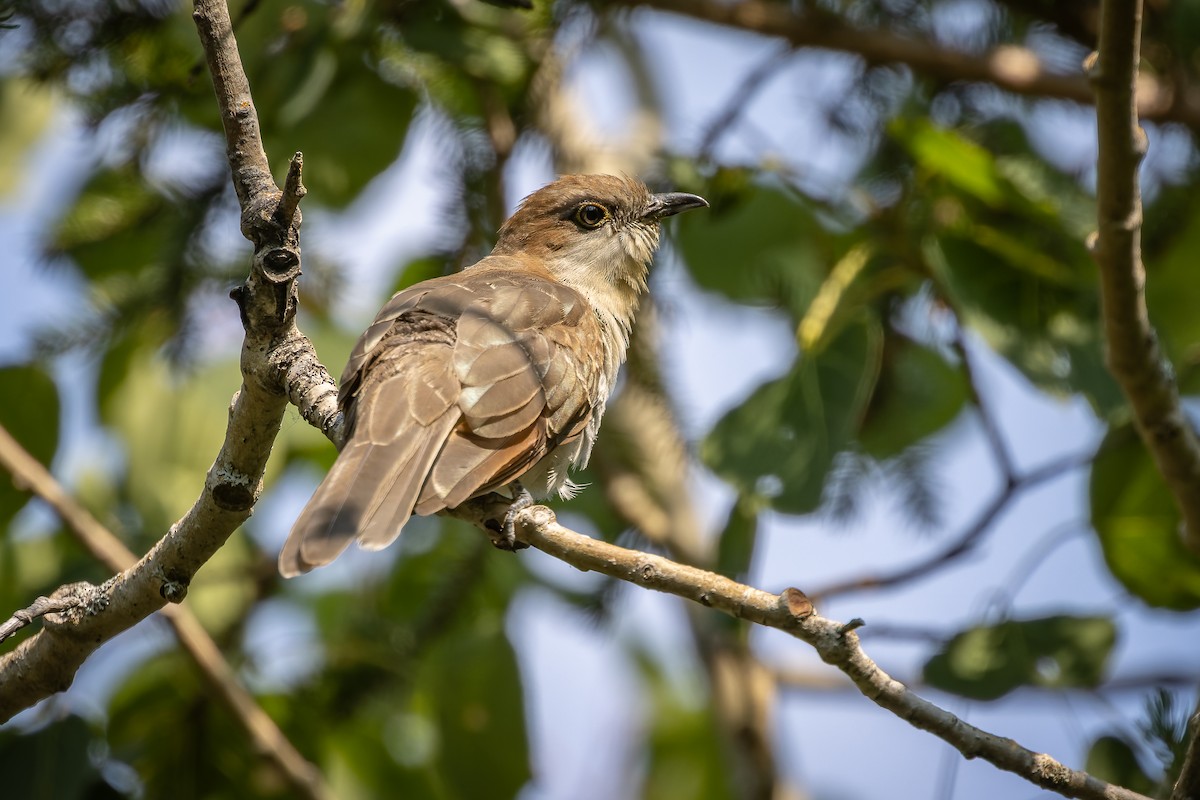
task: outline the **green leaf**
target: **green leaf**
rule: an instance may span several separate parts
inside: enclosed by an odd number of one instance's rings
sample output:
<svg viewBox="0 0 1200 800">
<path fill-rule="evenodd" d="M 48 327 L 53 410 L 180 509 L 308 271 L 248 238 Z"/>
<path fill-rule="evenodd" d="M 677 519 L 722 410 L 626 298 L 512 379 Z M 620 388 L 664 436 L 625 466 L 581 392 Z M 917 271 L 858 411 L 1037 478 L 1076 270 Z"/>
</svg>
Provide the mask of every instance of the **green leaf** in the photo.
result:
<svg viewBox="0 0 1200 800">
<path fill-rule="evenodd" d="M 418 692 L 428 690 L 438 733 L 437 768 L 457 797 L 515 797 L 532 776 L 528 753 L 520 675 L 515 654 L 503 630 L 504 606 L 479 614 L 469 628 L 443 640 L 423 663 L 417 682 Z"/>
<path fill-rule="evenodd" d="M 731 800 L 739 795 L 734 793 L 724 741 L 715 712 L 709 702 L 684 702 L 678 695 L 678 688 L 670 685 L 649 664 L 644 669 L 653 705 L 652 722 L 649 738 L 647 771 L 641 796 L 645 800 Z"/>
<path fill-rule="evenodd" d="M 889 125 L 889 133 L 906 147 L 921 167 L 944 178 L 959 190 L 972 196 L 986 204 L 996 206 L 1001 205 L 1009 191 L 997 170 L 994 156 L 988 151 L 953 131 L 935 127 L 929 120 L 898 117 Z"/>
<path fill-rule="evenodd" d="M 52 237 L 52 250 L 68 254 L 90 279 L 107 277 L 119 272 L 136 272 L 160 259 L 169 245 L 174 252 L 182 244 L 172 226 L 163 223 L 173 212 L 163 197 L 150 189 L 133 164 L 94 173 L 81 191 L 70 210 L 62 219 Z"/>
<path fill-rule="evenodd" d="M 715 202 L 713 209 L 703 214 L 683 215 L 678 222 L 678 242 L 682 256 L 699 286 L 740 302 L 780 304 L 799 316 L 815 296 L 831 260 L 818 246 L 830 237 L 820 227 L 811 209 L 795 198 L 773 189 L 753 186 L 733 199 Z"/>
<path fill-rule="evenodd" d="M 894 335 L 885 340 L 880 376 L 870 400 L 858 439 L 868 453 L 879 459 L 886 459 L 899 454 L 912 445 L 944 428 L 959 415 L 967 396 L 966 383 L 961 371 L 948 363 L 940 354 L 905 337 Z"/>
<path fill-rule="evenodd" d="M 826 477 L 835 457 L 851 440 L 879 372 L 880 333 L 874 323 L 852 323 L 821 351 L 803 354 L 787 376 L 760 386 L 747 400 L 721 418 L 701 447 L 702 459 L 719 475 L 735 486 L 743 496 L 760 498 L 779 511 L 796 514 L 812 512 L 819 506 Z"/>
<path fill-rule="evenodd" d="M 758 510 L 745 497 L 739 496 L 731 507 L 728 518 L 719 539 L 718 549 L 717 572 L 736 579 L 748 572 L 753 554 L 758 526 Z"/>
<path fill-rule="evenodd" d="M 1196 314 L 1195 254 L 1200 246 L 1200 205 L 1192 202 L 1192 207 L 1181 209 L 1163 209 L 1168 215 L 1163 219 L 1170 227 L 1169 239 L 1161 248 L 1161 252 L 1146 256 L 1146 300 L 1151 318 L 1168 355 L 1175 363 L 1186 362 L 1194 367 L 1200 357 L 1200 315 Z M 1199 389 L 1194 382 L 1187 389 L 1194 392 Z"/>
<path fill-rule="evenodd" d="M 151 658 L 131 673 L 112 698 L 108 711 L 107 741 L 115 757 L 135 767 L 146 797 L 179 797 L 230 800 L 237 798 L 279 798 L 291 795 L 273 770 L 263 770 L 262 757 L 249 746 L 245 732 L 236 724 L 223 704 L 216 702 L 201 681 L 197 668 L 178 650 L 173 650 Z M 295 742 L 304 751 L 305 743 Z"/>
<path fill-rule="evenodd" d="M 1062 615 L 1021 621 L 1011 620 L 994 625 L 971 628 L 954 636 L 924 667 L 924 678 L 931 686 L 972 699 L 995 700 L 1022 686 L 1038 686 L 1047 688 L 1094 687 L 1100 683 L 1116 637 L 1115 625 L 1108 617 L 1083 617 Z"/>
<path fill-rule="evenodd" d="M 60 412 L 57 391 L 52 379 L 41 367 L 34 365 L 18 365 L 0 368 L 0 397 L 5 398 L 0 404 L 0 424 L 40 463 L 48 468 L 57 450 Z M 28 501 L 30 493 L 15 486 L 10 476 L 4 474 L 0 479 L 0 530 L 6 527 L 11 519 Z"/>
<path fill-rule="evenodd" d="M 1053 272 L 1057 267 L 1032 265 L 1032 261 L 1020 255 L 1026 245 L 1011 245 L 1028 230 L 1014 225 L 1013 233 L 978 236 L 979 227 L 946 232 L 925 244 L 926 259 L 955 303 L 992 346 L 1041 388 L 1057 393 L 1082 392 L 1101 416 L 1109 416 L 1124 406 L 1123 397 L 1104 365 L 1102 335 L 1099 325 L 1099 299 L 1091 285 L 1093 267 L 1080 245 L 1071 274 Z M 1057 257 L 1046 264 L 1063 260 Z M 1031 234 L 1031 242 L 1039 241 Z"/>
<path fill-rule="evenodd" d="M 1159 787 L 1158 782 L 1152 779 L 1143 771 L 1132 746 L 1125 740 L 1117 736 L 1110 735 L 1099 737 L 1089 749 L 1085 766 L 1086 772 L 1102 780 L 1148 796 L 1154 796 Z"/>
<path fill-rule="evenodd" d="M 90 757 L 89 748 L 95 738 L 87 723 L 77 716 L 72 715 L 31 733 L 20 733 L 11 730 L 0 732 L 0 772 L 4 777 L 4 796 L 24 800 L 77 800 L 118 796 L 104 782 Z"/>
<path fill-rule="evenodd" d="M 1200 608 L 1200 558 L 1185 547 L 1180 534 L 1181 519 L 1174 499 L 1132 425 L 1127 423 L 1110 428 L 1093 463 L 1089 487 L 1091 523 L 1099 538 L 1104 557 L 1110 571 L 1127 589 L 1150 605 L 1179 610 Z"/>
</svg>

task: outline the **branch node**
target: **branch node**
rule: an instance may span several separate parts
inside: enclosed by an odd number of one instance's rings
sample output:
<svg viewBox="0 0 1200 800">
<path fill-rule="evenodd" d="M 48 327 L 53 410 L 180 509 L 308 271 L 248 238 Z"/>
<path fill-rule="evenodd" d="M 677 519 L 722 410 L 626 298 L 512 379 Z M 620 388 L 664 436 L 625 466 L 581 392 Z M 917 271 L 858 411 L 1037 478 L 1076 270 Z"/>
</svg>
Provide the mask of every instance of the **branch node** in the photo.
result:
<svg viewBox="0 0 1200 800">
<path fill-rule="evenodd" d="M 813 615 L 815 611 L 813 604 L 809 598 L 800 590 L 793 587 L 789 587 L 780 595 L 785 605 L 789 614 L 793 617 L 799 619 L 803 619 Z"/>
<path fill-rule="evenodd" d="M 52 597 L 40 596 L 27 608 L 18 610 L 13 613 L 10 619 L 0 625 L 0 642 L 10 637 L 19 630 L 32 623 L 34 619 L 76 607 L 82 603 L 82 598 L 74 594 L 63 594 L 63 590 L 59 590 Z"/>
<path fill-rule="evenodd" d="M 299 226 L 300 221 L 297 215 L 299 203 L 307 194 L 307 189 L 302 182 L 303 154 L 298 150 L 291 159 L 283 190 L 276 212 L 276 217 L 281 226 L 287 228 Z"/>
<path fill-rule="evenodd" d="M 1147 134 L 1143 126 L 1135 124 L 1133 131 L 1132 151 L 1135 158 L 1138 162 L 1142 161 L 1147 153 L 1149 144 Z"/>
<path fill-rule="evenodd" d="M 243 512 L 252 507 L 256 500 L 256 487 L 251 485 L 249 477 L 227 467 L 220 467 L 213 471 L 216 482 L 210 490 L 215 504 L 223 510 L 234 512 Z"/>
<path fill-rule="evenodd" d="M 159 588 L 159 594 L 166 601 L 173 604 L 179 604 L 186 598 L 190 582 L 189 577 L 175 570 L 171 570 L 162 575 L 162 582 Z"/>
<path fill-rule="evenodd" d="M 295 279 L 300 273 L 300 258 L 293 248 L 287 247 L 279 247 L 266 250 L 260 258 L 255 258 L 255 265 L 266 280 L 273 284 L 281 284 Z"/>
<path fill-rule="evenodd" d="M 843 638 L 852 632 L 862 627 L 867 623 L 861 618 L 853 618 L 839 627 L 837 632 L 839 637 Z"/>
</svg>

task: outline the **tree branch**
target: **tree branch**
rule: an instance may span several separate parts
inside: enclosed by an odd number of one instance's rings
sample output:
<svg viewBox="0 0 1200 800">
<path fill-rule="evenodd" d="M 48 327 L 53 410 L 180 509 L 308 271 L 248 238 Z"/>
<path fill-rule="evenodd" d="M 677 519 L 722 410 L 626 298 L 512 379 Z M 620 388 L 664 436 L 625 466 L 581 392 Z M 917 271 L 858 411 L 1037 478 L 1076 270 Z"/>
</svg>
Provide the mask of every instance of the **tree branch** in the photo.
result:
<svg viewBox="0 0 1200 800">
<path fill-rule="evenodd" d="M 1131 406 L 1137 428 L 1176 501 L 1183 517 L 1185 541 L 1194 552 L 1200 553 L 1200 441 L 1183 411 L 1170 365 L 1166 364 L 1147 312 L 1144 292 L 1146 276 L 1140 249 L 1142 214 L 1137 168 L 1146 151 L 1146 135 L 1138 124 L 1135 102 L 1140 46 L 1141 4 L 1138 0 L 1107 0 L 1102 6 L 1099 56 L 1094 59 L 1092 79 L 1096 89 L 1098 141 L 1097 184 L 1098 226 L 1093 252 L 1100 268 L 1100 283 L 1108 365 Z"/>
<path fill-rule="evenodd" d="M 66 495 L 56 483 L 42 481 L 39 494 L 56 509 L 89 550 L 118 574 L 99 587 L 79 583 L 59 590 L 55 596 L 71 595 L 70 608 L 45 615 L 43 629 L 0 658 L 0 721 L 69 686 L 82 662 L 102 644 L 169 603 L 180 603 L 194 574 L 247 518 L 260 493 L 264 468 L 290 396 L 307 418 L 326 417 L 323 431 L 337 433 L 342 423 L 326 388 L 332 381 L 295 325 L 296 294 L 295 279 L 300 273 L 298 201 L 304 195 L 299 154 L 294 158 L 284 193 L 273 183 L 256 116 L 224 0 L 196 0 L 194 17 L 213 80 L 224 129 L 234 185 L 242 210 L 241 232 L 256 245 L 251 271 L 245 283 L 230 295 L 238 302 L 245 333 L 241 357 L 243 384 L 232 402 L 226 437 L 195 504 L 140 561 Z M 299 755 L 241 685 L 215 645 L 191 615 L 176 607 L 163 609 L 182 644 L 257 747 L 280 768 L 296 795 L 308 798 L 329 797 L 318 772 Z M 5 462 L 16 473 L 28 476 L 41 469 L 37 463 L 14 466 L 21 460 Z"/>
<path fill-rule="evenodd" d="M 1200 797 L 1200 704 L 1191 715 L 1187 729 L 1189 739 L 1180 773 L 1172 792 L 1171 800 L 1195 800 Z"/>
<path fill-rule="evenodd" d="M 886 31 L 855 28 L 833 16 L 818 13 L 794 14 L 788 5 L 755 0 L 727 3 L 716 0 L 624 0 L 625 4 L 661 10 L 769 36 L 784 38 L 795 46 L 845 52 L 861 56 L 868 64 L 903 64 L 919 74 L 949 82 L 973 82 L 989 84 L 1018 95 L 1092 104 L 1094 95 L 1085 76 L 1048 73 L 1038 56 L 1027 48 L 1005 45 L 978 56 L 942 47 L 931 41 L 915 39 Z M 1200 98 L 1195 91 L 1144 77 L 1140 87 L 1139 112 L 1143 118 L 1160 122 L 1178 122 L 1200 131 Z"/>
<path fill-rule="evenodd" d="M 1091 464 L 1092 454 L 1084 456 L 1073 456 L 1051 462 L 1023 475 L 1007 476 L 1004 487 L 962 532 L 946 547 L 908 566 L 885 573 L 854 578 L 838 582 L 812 592 L 811 597 L 816 601 L 827 599 L 832 596 L 871 589 L 890 587 L 921 578 L 971 551 L 1016 495 L 1028 489 L 1055 478 L 1067 471 Z"/>
<path fill-rule="evenodd" d="M 1047 755 L 1031 751 L 1012 740 L 994 735 L 967 723 L 922 698 L 891 677 L 866 655 L 853 631 L 863 623 L 859 619 L 843 624 L 817 615 L 807 597 L 799 590 L 789 588 L 777 596 L 718 575 L 653 555 L 616 546 L 571 531 L 558 524 L 552 510 L 537 505 L 518 515 L 518 539 L 584 571 L 595 571 L 638 585 L 684 598 L 741 619 L 785 631 L 815 648 L 822 660 L 840 669 L 867 698 L 913 725 L 945 740 L 968 758 L 982 758 L 1045 789 L 1067 796 L 1100 800 L 1146 800 L 1144 796 L 1100 780 L 1084 772 L 1071 769 Z M 480 518 L 466 513 L 458 515 L 480 525 Z"/>
</svg>

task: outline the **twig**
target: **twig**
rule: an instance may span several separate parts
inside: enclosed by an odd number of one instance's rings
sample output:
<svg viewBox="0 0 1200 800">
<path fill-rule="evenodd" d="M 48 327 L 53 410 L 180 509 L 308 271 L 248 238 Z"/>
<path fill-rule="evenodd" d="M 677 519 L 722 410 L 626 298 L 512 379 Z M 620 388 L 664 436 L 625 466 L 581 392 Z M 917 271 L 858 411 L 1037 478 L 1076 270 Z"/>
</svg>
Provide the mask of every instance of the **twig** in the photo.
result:
<svg viewBox="0 0 1200 800">
<path fill-rule="evenodd" d="M 703 162 L 710 159 L 717 144 L 733 125 L 754 96 L 766 83 L 774 72 L 789 61 L 795 52 L 792 47 L 782 47 L 773 52 L 749 72 L 730 95 L 723 110 L 714 117 L 701 141 L 696 160 Z"/>
<path fill-rule="evenodd" d="M 1195 800 L 1200 797 L 1200 703 L 1189 720 L 1187 731 L 1189 740 L 1180 773 L 1172 792 L 1171 800 Z"/>
<path fill-rule="evenodd" d="M 56 613 L 79 607 L 81 598 L 73 595 L 59 596 L 53 597 L 40 596 L 29 607 L 14 612 L 10 618 L 0 625 L 0 643 L 37 619 L 49 613 Z"/>
<path fill-rule="evenodd" d="M 661 10 L 765 35 L 784 38 L 793 45 L 857 54 L 870 64 L 904 64 L 918 73 L 944 81 L 987 83 L 1017 95 L 1066 100 L 1091 105 L 1093 92 L 1084 76 L 1048 73 L 1037 55 L 1027 48 L 1006 45 L 977 56 L 945 48 L 927 40 L 920 40 L 881 30 L 856 28 L 829 14 L 795 14 L 789 5 L 756 0 L 728 3 L 717 0 L 624 0 L 624 4 Z M 1181 122 L 1194 130 L 1200 130 L 1200 103 L 1195 92 L 1144 77 L 1138 110 L 1144 119 Z"/>
<path fill-rule="evenodd" d="M 988 530 L 1017 494 L 1061 475 L 1065 472 L 1091 464 L 1092 454 L 1082 456 L 1071 456 L 1051 462 L 1041 467 L 1007 481 L 1002 489 L 965 529 L 945 548 L 909 566 L 887 573 L 859 577 L 835 583 L 810 593 L 815 602 L 834 596 L 859 591 L 889 587 L 921 578 L 968 553 Z"/>
<path fill-rule="evenodd" d="M 291 226 L 300 202 L 307 194 L 307 190 L 302 181 L 303 155 L 298 150 L 291 159 L 278 209 L 278 222 L 285 228 Z"/>
<path fill-rule="evenodd" d="M 1011 701 L 1030 700 L 1037 703 L 1044 703 L 1047 693 L 1060 694 L 1064 692 L 1080 693 L 1092 695 L 1110 695 L 1124 693 L 1143 693 L 1150 689 L 1161 687 L 1183 688 L 1195 685 L 1200 675 L 1170 672 L 1147 672 L 1116 676 L 1095 687 L 1050 687 L 1035 685 L 1022 686 L 1011 697 Z M 814 692 L 831 693 L 857 691 L 856 687 L 843 676 L 834 675 L 809 669 L 778 667 L 771 670 L 782 690 L 792 692 Z M 902 682 L 911 690 L 926 689 L 934 691 L 943 691 L 923 683 L 918 676 Z M 948 637 L 929 631 L 929 642 L 936 638 L 944 642 Z M 880 632 L 873 623 L 868 629 L 873 639 L 880 636 Z"/>
<path fill-rule="evenodd" d="M 1134 101 L 1140 50 L 1141 1 L 1135 0 L 1106 1 L 1102 6 L 1099 56 L 1094 61 L 1092 79 L 1096 89 L 1098 141 L 1097 182 L 1098 227 L 1093 253 L 1100 267 L 1102 311 L 1109 367 L 1130 404 L 1137 429 L 1171 491 L 1183 517 L 1185 541 L 1193 551 L 1200 554 L 1200 441 L 1183 411 L 1171 369 L 1166 363 L 1148 317 L 1144 292 L 1146 276 L 1140 249 L 1142 212 L 1137 170 L 1146 150 L 1146 134 L 1139 126 Z"/>
<path fill-rule="evenodd" d="M 272 762 L 287 779 L 299 796 L 314 799 L 328 797 L 318 771 L 305 760 L 245 688 L 212 639 L 190 610 L 182 606 L 170 605 L 161 609 L 174 631 L 183 649 L 199 668 L 209 686 L 224 703 L 236 721 L 249 736 L 256 751 Z M 66 525 L 67 529 L 85 549 L 114 573 L 122 574 L 138 561 L 117 537 L 71 497 L 57 480 L 4 429 L 0 426 L 0 465 L 32 493 L 48 504 Z M 12 619 L 0 626 L 0 642 L 38 616 L 86 607 L 104 596 L 86 584 L 72 584 L 61 588 L 50 598 L 41 597 L 28 608 L 15 613 Z M 164 594 L 176 594 L 180 600 L 186 592 L 186 584 L 164 584 Z M 0 666 L 0 695 L 6 686 L 4 672 Z"/>
<path fill-rule="evenodd" d="M 637 585 L 689 599 L 737 618 L 785 631 L 814 647 L 822 659 L 842 671 L 867 698 L 918 728 L 929 731 L 959 750 L 967 758 L 980 757 L 1045 789 L 1067 796 L 1100 800 L 1145 800 L 1144 796 L 1100 780 L 1084 772 L 1071 769 L 1047 755 L 1030 751 L 1012 740 L 995 735 L 967 723 L 922 698 L 891 677 L 866 655 L 851 627 L 817 615 L 808 599 L 797 589 L 788 589 L 778 596 L 703 570 L 680 564 L 662 557 L 628 549 L 590 538 L 560 526 L 551 510 L 537 505 L 519 514 L 518 537 L 524 542 L 584 571 L 596 571 Z"/>
<path fill-rule="evenodd" d="M 978 380 L 965 338 L 965 333 L 960 323 L 956 328 L 955 335 L 952 341 L 952 347 L 959 357 L 964 375 L 966 379 L 969 398 L 978 411 L 985 436 L 994 457 L 1007 483 L 1011 485 L 1016 479 L 1016 471 L 1000 431 L 999 425 L 979 390 Z"/>
</svg>

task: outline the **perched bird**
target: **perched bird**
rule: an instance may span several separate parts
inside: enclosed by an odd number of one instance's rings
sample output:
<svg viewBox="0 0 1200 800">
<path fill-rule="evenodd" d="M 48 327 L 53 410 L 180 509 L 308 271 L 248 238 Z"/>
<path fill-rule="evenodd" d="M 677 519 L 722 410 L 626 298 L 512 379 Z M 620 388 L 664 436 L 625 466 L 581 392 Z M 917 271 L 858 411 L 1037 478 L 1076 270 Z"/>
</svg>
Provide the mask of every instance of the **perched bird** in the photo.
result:
<svg viewBox="0 0 1200 800">
<path fill-rule="evenodd" d="M 298 518 L 280 555 L 279 571 L 290 577 L 331 562 L 355 539 L 367 550 L 381 549 L 395 540 L 412 514 L 431 515 L 494 491 L 511 500 L 498 546 L 514 547 L 513 515 L 536 497 L 571 496 L 579 488 L 568 479 L 568 469 L 587 464 L 609 395 L 626 352 L 630 327 L 647 282 L 647 270 L 660 240 L 659 219 L 708 204 L 702 197 L 683 193 L 652 194 L 639 180 L 607 175 L 565 176 L 528 196 L 502 227 L 493 253 L 462 272 L 425 281 L 395 294 L 357 342 L 342 376 L 339 399 L 350 433 L 336 462 Z"/>
</svg>

